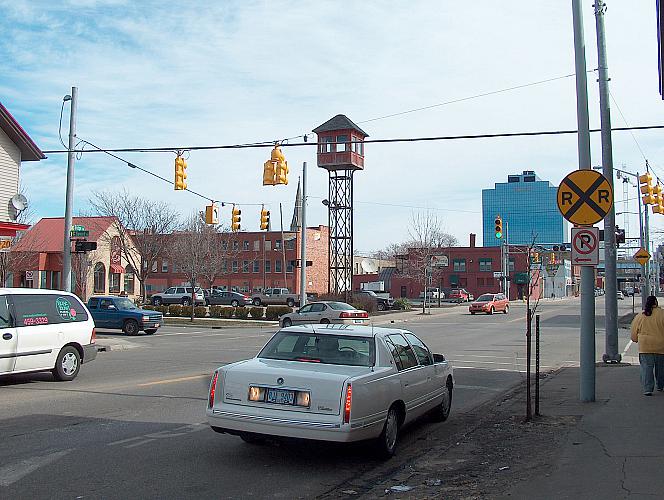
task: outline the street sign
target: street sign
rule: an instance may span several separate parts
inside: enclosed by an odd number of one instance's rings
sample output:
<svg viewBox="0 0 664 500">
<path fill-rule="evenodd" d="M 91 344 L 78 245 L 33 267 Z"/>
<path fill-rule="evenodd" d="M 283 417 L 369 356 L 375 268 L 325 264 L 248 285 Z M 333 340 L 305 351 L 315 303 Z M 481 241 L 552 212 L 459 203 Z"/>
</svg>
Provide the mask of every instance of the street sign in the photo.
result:
<svg viewBox="0 0 664 500">
<path fill-rule="evenodd" d="M 81 225 L 73 225 L 71 228 L 70 233 L 70 237 L 73 238 L 87 238 L 89 235 L 89 231 L 85 229 L 85 227 Z"/>
<path fill-rule="evenodd" d="M 449 260 L 448 256 L 444 255 L 435 255 L 431 256 L 431 266 L 436 268 L 441 267 L 448 267 L 449 265 Z"/>
<path fill-rule="evenodd" d="M 11 247 L 12 241 L 9 239 L 3 239 L 1 240 L 0 241 L 0 251 L 9 251 Z"/>
<path fill-rule="evenodd" d="M 633 258 L 642 265 L 644 265 L 649 261 L 651 256 L 649 252 L 645 249 L 641 248 L 634 254 Z"/>
<path fill-rule="evenodd" d="M 493 277 L 496 278 L 503 278 L 503 273 L 499 271 L 497 272 L 493 272 Z"/>
<path fill-rule="evenodd" d="M 589 266 L 597 266 L 599 263 L 599 229 L 596 227 L 588 227 L 584 228 L 576 227 L 572 229 L 572 243 L 571 260 L 574 265 Z"/>
<path fill-rule="evenodd" d="M 594 170 L 575 170 L 566 176 L 561 182 L 557 192 L 557 205 L 564 218 L 574 224 L 585 226 L 590 226 L 604 219 L 613 204 L 613 191 L 609 180 L 600 173 Z"/>
</svg>

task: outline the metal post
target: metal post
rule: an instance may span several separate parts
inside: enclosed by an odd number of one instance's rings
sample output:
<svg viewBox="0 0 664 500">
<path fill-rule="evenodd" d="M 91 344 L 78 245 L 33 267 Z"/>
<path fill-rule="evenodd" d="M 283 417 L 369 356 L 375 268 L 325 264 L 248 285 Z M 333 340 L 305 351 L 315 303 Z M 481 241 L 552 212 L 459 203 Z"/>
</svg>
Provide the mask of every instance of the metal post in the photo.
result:
<svg viewBox="0 0 664 500">
<path fill-rule="evenodd" d="M 279 206 L 280 210 L 280 224 L 281 236 L 282 258 L 282 267 L 284 278 L 284 287 L 288 287 L 287 281 L 286 266 L 285 242 L 284 238 L 283 221 L 283 216 L 282 205 L 280 202 Z"/>
<path fill-rule="evenodd" d="M 266 238 L 264 233 L 262 236 L 263 259 L 262 268 L 263 266 L 263 293 L 265 293 L 266 288 L 267 290 L 266 281 Z"/>
<path fill-rule="evenodd" d="M 588 402 L 595 400 L 595 307 L 594 284 L 594 268 L 587 266 L 581 266 L 581 310 L 580 333 L 580 400 Z M 574 39 L 576 91 L 577 97 L 577 121 L 578 133 L 577 137 L 579 169 L 591 169 L 590 141 L 588 107 L 585 49 L 582 8 L 579 0 L 572 0 Z M 614 300 L 618 299 L 614 291 Z"/>
<path fill-rule="evenodd" d="M 526 402 L 527 406 L 526 413 L 526 421 L 532 420 L 532 411 L 531 388 L 531 375 L 532 353 L 532 312 L 530 306 L 530 295 L 528 292 L 527 305 L 527 328 L 526 332 L 527 342 L 527 357 L 526 380 L 527 391 Z"/>
<path fill-rule="evenodd" d="M 536 327 L 535 332 L 536 338 L 535 343 L 536 349 L 535 364 L 536 362 L 535 373 L 535 416 L 540 416 L 539 406 L 540 398 L 539 388 L 540 384 L 540 316 L 538 313 L 535 318 L 536 322 Z"/>
<path fill-rule="evenodd" d="M 508 301 L 510 300 L 510 291 L 509 270 L 510 269 L 509 262 L 509 224 L 506 220 L 505 225 L 505 232 L 504 236 L 505 244 L 505 269 L 506 271 L 504 279 L 505 279 L 505 291 L 504 293 Z"/>
<path fill-rule="evenodd" d="M 606 362 L 618 362 L 622 359 L 618 349 L 617 301 L 616 243 L 615 232 L 615 209 L 613 205 L 604 219 L 605 245 L 605 267 L 606 287 L 605 310 L 605 353 L 602 358 Z M 605 40 L 604 17 L 606 10 L 606 3 L 602 0 L 596 0 L 594 5 L 595 11 L 598 58 L 598 73 L 600 108 L 602 151 L 602 161 L 603 173 L 613 188 L 613 170 L 609 86 L 609 80 Z"/>
<path fill-rule="evenodd" d="M 643 208 L 640 190 L 639 189 L 639 174 L 637 171 L 636 175 L 637 179 L 637 194 L 639 211 L 639 215 L 640 247 L 644 249 L 644 240 L 645 236 L 644 232 L 643 215 Z M 644 284 L 639 283 L 642 306 L 644 309 L 647 296 L 646 292 L 647 288 Z M 645 266 L 642 266 L 642 276 L 645 277 Z M 647 213 L 647 205 L 645 209 Z"/>
<path fill-rule="evenodd" d="M 650 252 L 649 221 L 649 213 L 648 206 L 644 206 L 644 235 L 643 248 Z M 650 279 L 650 263 L 651 262 L 647 261 L 644 266 L 644 273 L 645 281 L 644 292 L 645 298 L 651 294 Z"/>
<path fill-rule="evenodd" d="M 301 254 L 300 259 L 301 263 L 300 270 L 300 307 L 304 306 L 307 300 L 306 289 L 306 221 L 307 185 L 306 172 L 307 162 L 303 162 L 302 184 L 301 227 Z"/>
<path fill-rule="evenodd" d="M 75 155 L 74 151 L 75 147 L 76 127 L 77 95 L 77 87 L 72 87 L 70 113 L 67 172 L 66 183 L 66 196 L 64 226 L 63 259 L 63 289 L 68 292 L 72 292 L 71 245 L 71 239 L 70 235 L 72 224 L 74 173 Z"/>
</svg>

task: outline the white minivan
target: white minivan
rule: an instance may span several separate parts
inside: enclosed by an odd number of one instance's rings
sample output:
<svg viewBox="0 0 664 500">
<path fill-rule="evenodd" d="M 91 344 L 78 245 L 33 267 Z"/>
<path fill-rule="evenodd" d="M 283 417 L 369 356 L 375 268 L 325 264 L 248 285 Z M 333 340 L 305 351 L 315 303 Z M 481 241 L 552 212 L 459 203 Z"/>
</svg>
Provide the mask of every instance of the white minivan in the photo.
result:
<svg viewBox="0 0 664 500">
<path fill-rule="evenodd" d="M 51 371 L 56 379 L 62 381 L 73 380 L 78 374 L 81 364 L 94 360 L 97 354 L 95 339 L 94 321 L 85 306 L 75 295 L 64 291 L 20 288 L 0 288 L 0 375 L 41 371 Z"/>
</svg>

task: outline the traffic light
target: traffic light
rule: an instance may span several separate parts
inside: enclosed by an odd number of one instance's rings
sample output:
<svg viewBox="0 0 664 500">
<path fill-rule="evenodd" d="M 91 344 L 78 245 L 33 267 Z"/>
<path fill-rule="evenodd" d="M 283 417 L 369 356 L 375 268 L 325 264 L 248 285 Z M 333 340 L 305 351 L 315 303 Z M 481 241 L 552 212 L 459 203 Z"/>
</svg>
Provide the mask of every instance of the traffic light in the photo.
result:
<svg viewBox="0 0 664 500">
<path fill-rule="evenodd" d="M 288 180 L 287 176 L 289 172 L 288 165 L 284 155 L 279 146 L 275 146 L 272 152 L 271 156 L 271 160 L 275 166 L 275 184 L 281 184 L 286 185 L 288 184 Z"/>
<path fill-rule="evenodd" d="M 653 187 L 653 194 L 654 202 L 652 208 L 652 213 L 662 213 L 661 209 L 664 205 L 662 187 L 658 181 Z"/>
<path fill-rule="evenodd" d="M 653 205 L 652 209 L 653 213 L 662 214 L 664 214 L 664 197 L 662 193 L 660 193 L 657 199 L 658 203 L 655 205 Z"/>
<path fill-rule="evenodd" d="M 175 175 L 174 190 L 183 190 L 187 189 L 187 184 L 184 182 L 187 177 L 185 171 L 187 167 L 186 162 L 183 157 L 178 155 L 175 160 Z"/>
<path fill-rule="evenodd" d="M 260 223 L 260 229 L 263 230 L 269 230 L 270 224 L 270 212 L 267 210 L 263 209 L 261 209 Z"/>
<path fill-rule="evenodd" d="M 238 232 L 241 228 L 241 211 L 240 209 L 233 206 L 232 211 L 232 217 L 231 228 L 233 232 Z"/>
<path fill-rule="evenodd" d="M 644 205 L 652 205 L 656 204 L 654 188 L 652 184 L 653 178 L 650 172 L 639 176 L 640 190 L 643 195 L 642 200 Z"/>
<path fill-rule="evenodd" d="M 206 206 L 205 215 L 205 222 L 210 225 L 214 225 L 218 224 L 218 210 L 217 205 L 213 203 L 210 205 Z"/>
<path fill-rule="evenodd" d="M 264 167 L 263 184 L 264 186 L 269 185 L 275 185 L 275 164 L 270 159 L 264 163 Z"/>
<path fill-rule="evenodd" d="M 497 239 L 501 239 L 503 235 L 502 222 L 502 218 L 498 215 L 497 215 L 494 222 L 495 224 L 495 236 Z"/>
<path fill-rule="evenodd" d="M 550 254 L 550 264 L 554 264 L 556 263 L 555 254 L 556 253 L 552 252 Z"/>
</svg>

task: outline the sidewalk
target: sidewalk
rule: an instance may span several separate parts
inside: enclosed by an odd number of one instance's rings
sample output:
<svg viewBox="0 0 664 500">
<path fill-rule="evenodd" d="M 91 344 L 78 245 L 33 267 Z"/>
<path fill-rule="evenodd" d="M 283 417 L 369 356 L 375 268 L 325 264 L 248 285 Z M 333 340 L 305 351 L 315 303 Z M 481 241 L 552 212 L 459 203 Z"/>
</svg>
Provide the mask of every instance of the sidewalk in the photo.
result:
<svg viewBox="0 0 664 500">
<path fill-rule="evenodd" d="M 582 403 L 578 401 L 578 369 L 565 369 L 542 385 L 543 398 L 541 411 L 544 416 L 576 416 L 580 417 L 565 439 L 561 442 L 558 454 L 550 457 L 549 470 L 513 487 L 505 498 L 551 499 L 632 498 L 664 498 L 664 393 L 655 392 L 652 397 L 643 396 L 639 378 L 639 366 L 598 364 L 596 372 L 596 403 Z"/>
</svg>

